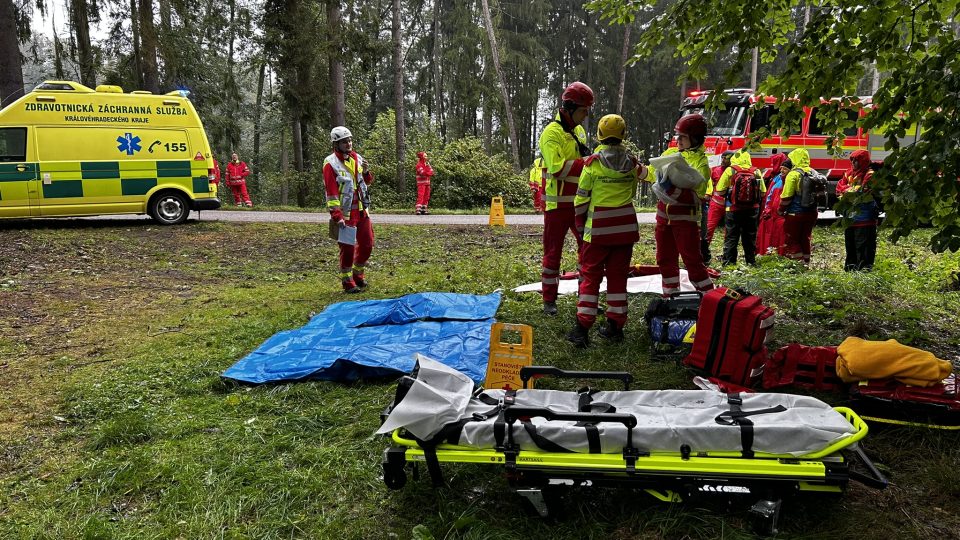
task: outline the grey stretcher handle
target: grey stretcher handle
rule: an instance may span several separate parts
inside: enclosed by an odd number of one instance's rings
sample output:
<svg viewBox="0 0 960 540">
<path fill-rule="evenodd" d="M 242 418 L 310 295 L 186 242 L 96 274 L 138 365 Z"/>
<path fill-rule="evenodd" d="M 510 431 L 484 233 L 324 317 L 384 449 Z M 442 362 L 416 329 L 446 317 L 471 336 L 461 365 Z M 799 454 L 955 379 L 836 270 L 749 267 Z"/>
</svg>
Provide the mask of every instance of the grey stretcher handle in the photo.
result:
<svg viewBox="0 0 960 540">
<path fill-rule="evenodd" d="M 560 378 L 593 379 L 609 379 L 622 381 L 624 385 L 624 390 L 629 390 L 629 386 L 633 379 L 633 375 L 627 372 L 587 371 L 570 371 L 564 370 L 551 366 L 528 366 L 520 368 L 520 377 L 523 383 L 523 389 L 528 388 L 528 380 L 548 375 Z"/>
<path fill-rule="evenodd" d="M 525 407 L 511 406 L 504 410 L 505 420 L 510 424 L 520 418 L 529 417 L 542 417 L 548 420 L 554 420 L 599 423 L 606 422 L 619 423 L 630 429 L 637 427 L 637 420 L 634 415 L 622 413 L 593 413 L 571 412 L 558 412 L 548 408 L 538 407 Z"/>
</svg>

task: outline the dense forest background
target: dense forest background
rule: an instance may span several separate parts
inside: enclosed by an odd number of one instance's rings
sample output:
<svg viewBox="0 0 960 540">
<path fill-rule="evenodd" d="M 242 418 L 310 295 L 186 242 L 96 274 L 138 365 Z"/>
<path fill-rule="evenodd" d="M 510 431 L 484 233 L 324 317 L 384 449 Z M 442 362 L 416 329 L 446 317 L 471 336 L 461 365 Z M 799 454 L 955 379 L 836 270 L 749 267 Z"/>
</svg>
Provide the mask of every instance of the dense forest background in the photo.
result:
<svg viewBox="0 0 960 540">
<path fill-rule="evenodd" d="M 23 88 L 29 89 L 46 79 L 74 79 L 92 88 L 101 83 L 160 92 L 187 88 L 201 116 L 216 156 L 223 163 L 236 150 L 255 172 L 249 186 L 259 202 L 319 206 L 323 196 L 317 174 L 329 149 L 328 132 L 341 123 L 353 130 L 357 147 L 372 165 L 377 179 L 376 200 L 385 207 L 410 206 L 415 188 L 412 175 L 416 151 L 428 151 L 436 171 L 433 203 L 451 208 L 485 206 L 492 194 L 503 193 L 508 204 L 529 205 L 525 173 L 535 156 L 538 133 L 551 118 L 561 89 L 574 79 L 588 83 L 598 96 L 587 130 L 603 113 L 618 112 L 626 118 L 632 143 L 647 157 L 660 152 L 676 119 L 681 98 L 687 91 L 720 85 L 720 75 L 738 53 L 735 48 L 719 56 L 705 80 L 679 80 L 684 61 L 665 45 L 644 59 L 628 66 L 636 38 L 672 1 L 650 8 L 628 26 L 610 25 L 585 10 L 583 0 L 295 0 L 62 0 L 69 20 L 57 26 L 53 0 L 0 0 L 0 34 L 16 38 Z M 758 80 L 785 67 L 783 59 L 758 66 Z M 811 8 L 800 5 L 794 14 L 799 38 Z M 18 88 L 8 67 L 1 76 L 4 88 Z M 747 65 L 737 86 L 751 86 L 753 73 Z M 862 84 L 865 94 L 876 81 L 872 74 Z"/>
</svg>

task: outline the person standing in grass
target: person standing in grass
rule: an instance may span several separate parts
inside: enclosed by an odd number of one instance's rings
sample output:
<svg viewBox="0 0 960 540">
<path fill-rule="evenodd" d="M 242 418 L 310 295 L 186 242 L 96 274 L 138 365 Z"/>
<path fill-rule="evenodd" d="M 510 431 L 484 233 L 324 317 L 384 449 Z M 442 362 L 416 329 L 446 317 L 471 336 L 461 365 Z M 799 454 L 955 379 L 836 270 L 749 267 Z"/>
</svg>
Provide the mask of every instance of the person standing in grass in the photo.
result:
<svg viewBox="0 0 960 540">
<path fill-rule="evenodd" d="M 578 347 L 584 347 L 589 343 L 588 332 L 595 322 L 598 311 L 598 298 L 601 282 L 606 277 L 606 326 L 597 330 L 601 337 L 613 342 L 623 341 L 623 329 L 627 321 L 627 276 L 634 245 L 639 239 L 639 229 L 633 200 L 639 180 L 645 178 L 649 171 L 622 145 L 626 131 L 625 120 L 618 115 L 610 114 L 602 117 L 597 126 L 597 138 L 600 143 L 593 154 L 585 159 L 574 204 L 587 207 L 583 239 L 584 243 L 580 254 L 581 276 L 576 321 L 566 338 Z"/>
<path fill-rule="evenodd" d="M 544 213 L 543 170 L 543 157 L 537 156 L 532 165 L 529 175 L 528 184 L 531 191 L 535 213 L 540 214 Z"/>
<path fill-rule="evenodd" d="M 716 185 L 716 193 L 724 198 L 726 207 L 723 258 L 723 265 L 737 264 L 738 243 L 742 243 L 745 261 L 750 265 L 755 265 L 758 216 L 760 204 L 765 188 L 760 172 L 753 166 L 749 151 L 742 149 L 732 157 L 730 166 L 721 175 Z"/>
<path fill-rule="evenodd" d="M 791 164 L 784 153 L 778 153 L 771 158 L 771 166 L 764 175 L 768 188 L 763 208 L 760 215 L 757 237 L 757 255 L 782 254 L 783 250 L 784 238 L 783 228 L 785 219 L 777 213 L 779 207 L 784 178 L 789 171 Z"/>
<path fill-rule="evenodd" d="M 370 200 L 368 187 L 373 178 L 364 159 L 353 150 L 351 131 L 342 125 L 332 129 L 330 136 L 333 152 L 324 159 L 323 176 L 328 210 L 333 221 L 340 225 L 341 233 L 338 239 L 339 252 L 339 274 L 344 293 L 358 293 L 368 285 L 365 275 L 365 266 L 371 254 L 374 242 L 374 233 L 368 211 Z"/>
<path fill-rule="evenodd" d="M 801 261 L 806 265 L 810 264 L 812 249 L 812 232 L 817 220 L 818 212 L 816 204 L 806 207 L 801 206 L 801 181 L 804 173 L 808 173 L 812 170 L 808 151 L 803 148 L 797 148 L 789 153 L 789 160 L 792 165 L 790 172 L 785 176 L 778 214 L 784 217 L 784 228 L 785 238 L 784 257 L 794 260 Z"/>
<path fill-rule="evenodd" d="M 721 164 L 711 169 L 711 177 L 707 184 L 705 192 L 704 213 L 701 222 L 701 252 L 705 266 L 710 263 L 711 258 L 710 246 L 717 228 L 723 223 L 726 211 L 726 206 L 724 197 L 716 192 L 715 186 L 726 169 L 730 167 L 730 162 L 734 152 L 729 150 L 723 152 L 721 156 Z"/>
<path fill-rule="evenodd" d="M 561 261 L 563 246 L 568 230 L 574 234 L 579 251 L 582 245 L 582 235 L 577 226 L 577 213 L 573 205 L 583 164 L 583 158 L 591 154 L 587 144 L 587 136 L 582 124 L 588 115 L 594 102 L 594 95 L 590 87 L 581 82 L 573 82 L 565 88 L 561 96 L 561 104 L 554 119 L 547 124 L 539 138 L 539 147 L 545 170 L 544 174 L 545 202 L 541 283 L 543 313 L 552 316 L 557 314 L 556 300 L 558 293 Z"/>
<path fill-rule="evenodd" d="M 877 242 L 877 227 L 879 215 L 878 205 L 872 194 L 868 185 L 872 177 L 870 152 L 864 150 L 856 150 L 850 154 L 851 167 L 843 176 L 836 186 L 836 194 L 841 201 L 855 199 L 859 202 L 853 203 L 852 223 L 844 229 L 846 258 L 844 267 L 845 271 L 862 270 L 871 271 L 875 261 Z"/>
<path fill-rule="evenodd" d="M 425 152 L 422 151 L 417 153 L 418 161 L 415 168 L 417 188 L 417 199 L 416 203 L 415 214 L 420 215 L 429 215 L 428 206 L 431 193 L 431 181 L 434 171 L 428 160 Z"/>
<path fill-rule="evenodd" d="M 661 273 L 662 294 L 667 297 L 680 292 L 680 282 L 678 258 L 682 258 L 690 279 L 697 291 L 712 290 L 713 284 L 702 258 L 699 228 L 702 200 L 710 172 L 703 146 L 707 132 L 706 120 L 702 115 L 694 113 L 682 117 L 675 126 L 677 146 L 666 150 L 664 156 L 680 153 L 686 167 L 671 166 L 667 179 L 657 180 L 652 189 L 658 198 L 655 229 L 656 261 Z M 652 175 L 647 175 L 647 181 L 652 181 Z"/>
</svg>

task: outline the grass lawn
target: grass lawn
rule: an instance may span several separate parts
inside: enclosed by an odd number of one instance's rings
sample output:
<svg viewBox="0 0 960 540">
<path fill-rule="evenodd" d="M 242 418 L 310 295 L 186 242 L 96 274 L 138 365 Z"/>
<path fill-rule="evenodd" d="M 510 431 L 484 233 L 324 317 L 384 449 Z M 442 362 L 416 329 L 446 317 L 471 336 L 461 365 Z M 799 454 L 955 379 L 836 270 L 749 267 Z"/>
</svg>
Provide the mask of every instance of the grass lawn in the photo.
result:
<svg viewBox="0 0 960 540">
<path fill-rule="evenodd" d="M 224 383 L 219 374 L 274 333 L 300 326 L 327 305 L 343 300 L 335 274 L 335 246 L 325 238 L 325 228 L 314 225 L 196 222 L 166 229 L 141 220 L 100 222 L 0 223 L 0 495 L 0 538 L 720 538 L 752 537 L 746 512 L 718 504 L 667 505 L 641 493 L 612 490 L 578 491 L 559 520 L 532 519 L 495 468 L 463 466 L 444 469 L 450 486 L 435 492 L 424 476 L 395 493 L 382 486 L 379 462 L 387 440 L 371 436 L 395 390 L 392 380 L 343 384 L 313 382 L 247 387 Z M 778 313 L 773 348 L 794 341 L 814 345 L 838 343 L 847 335 L 897 339 L 957 362 L 960 354 L 960 254 L 930 254 L 925 230 L 896 245 L 881 243 L 874 273 L 841 273 L 843 237 L 837 228 L 817 228 L 813 269 L 804 271 L 789 262 L 765 260 L 756 268 L 731 269 L 720 281 L 761 294 Z M 893 482 L 886 491 L 874 491 L 853 483 L 843 498 L 814 497 L 787 501 L 780 528 L 789 538 L 960 538 L 960 446 L 957 433 L 873 426 L 863 446 Z M 539 280 L 539 228 L 376 226 L 377 246 L 368 269 L 372 287 L 362 298 L 387 298 L 419 291 L 485 293 Z M 565 368 L 627 370 L 635 375 L 641 388 L 692 388 L 691 375 L 671 362 L 650 362 L 641 317 L 650 296 L 632 296 L 627 342 L 618 346 L 595 345 L 576 352 L 562 339 L 572 322 L 576 299 L 561 298 L 559 318 L 544 318 L 538 295 L 506 293 L 497 319 L 534 325 L 536 361 Z M 649 264 L 655 260 L 651 228 L 643 228 L 634 261 Z M 573 269 L 574 253 L 569 244 L 563 269 Z M 839 406 L 843 396 L 818 396 Z"/>
</svg>

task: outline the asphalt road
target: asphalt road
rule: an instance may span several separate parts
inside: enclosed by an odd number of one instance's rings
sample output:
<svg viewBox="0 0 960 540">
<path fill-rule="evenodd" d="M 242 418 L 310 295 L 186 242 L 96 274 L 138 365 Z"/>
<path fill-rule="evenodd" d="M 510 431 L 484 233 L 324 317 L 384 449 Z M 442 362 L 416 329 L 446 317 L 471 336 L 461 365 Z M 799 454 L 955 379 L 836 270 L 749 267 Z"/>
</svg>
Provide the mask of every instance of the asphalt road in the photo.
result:
<svg viewBox="0 0 960 540">
<path fill-rule="evenodd" d="M 190 220 L 199 221 L 250 222 L 274 222 L 327 223 L 329 214 L 316 212 L 272 212 L 256 211 L 213 210 L 200 212 L 191 212 Z M 371 218 L 375 224 L 417 225 L 488 225 L 488 215 L 435 215 L 419 216 L 411 214 L 380 214 L 373 212 Z M 543 215 L 530 214 L 508 215 L 504 217 L 507 225 L 543 225 Z M 149 215 L 115 215 L 113 216 L 99 216 L 65 219 L 86 220 L 134 220 L 138 219 L 149 220 Z M 655 224 L 655 213 L 637 213 L 638 222 L 642 224 Z M 819 214 L 819 220 L 836 220 L 834 211 L 826 211 Z M 64 218 L 49 218 L 51 220 Z"/>
</svg>

